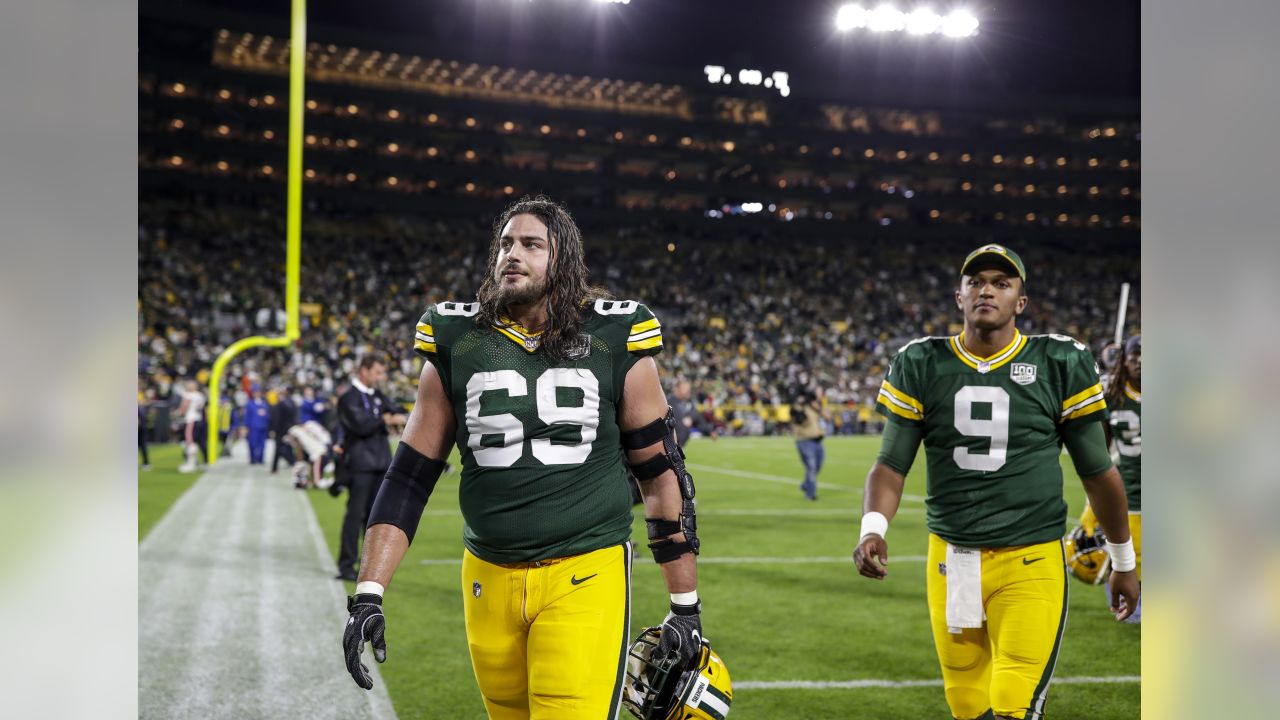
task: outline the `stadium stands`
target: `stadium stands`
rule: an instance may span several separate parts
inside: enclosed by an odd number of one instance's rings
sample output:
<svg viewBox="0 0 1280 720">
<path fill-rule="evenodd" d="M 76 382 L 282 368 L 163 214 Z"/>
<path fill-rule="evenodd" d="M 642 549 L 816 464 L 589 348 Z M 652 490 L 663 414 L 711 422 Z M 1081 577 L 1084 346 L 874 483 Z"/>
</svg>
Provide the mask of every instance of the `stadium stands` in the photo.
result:
<svg viewBox="0 0 1280 720">
<path fill-rule="evenodd" d="M 541 191 L 565 202 L 584 227 L 594 279 L 617 295 L 649 303 L 666 328 L 665 377 L 689 376 L 720 420 L 745 432 L 768 432 L 787 417 L 786 405 L 799 387 L 818 387 L 838 406 L 841 431 L 859 430 L 889 354 L 911 336 L 955 332 L 957 317 L 949 297 L 961 256 L 979 242 L 1007 242 L 1023 253 L 1031 274 L 1025 332 L 1065 332 L 1097 345 L 1111 332 L 1117 285 L 1138 280 L 1140 141 L 1136 113 L 1106 111 L 1055 115 L 1004 110 L 843 105 L 686 87 L 662 80 L 604 78 L 490 66 L 361 46 L 312 43 L 308 57 L 302 338 L 293 350 L 255 352 L 232 363 L 229 378 L 335 387 L 362 352 L 384 352 L 392 359 L 390 395 L 410 399 L 419 362 L 410 353 L 413 323 L 430 302 L 471 298 L 484 270 L 489 222 L 507 200 Z M 177 23 L 143 17 L 141 37 L 148 50 L 140 70 L 139 369 L 155 387 L 200 371 L 237 337 L 273 329 L 283 293 L 283 207 L 287 42 L 278 37 L 192 20 Z"/>
</svg>

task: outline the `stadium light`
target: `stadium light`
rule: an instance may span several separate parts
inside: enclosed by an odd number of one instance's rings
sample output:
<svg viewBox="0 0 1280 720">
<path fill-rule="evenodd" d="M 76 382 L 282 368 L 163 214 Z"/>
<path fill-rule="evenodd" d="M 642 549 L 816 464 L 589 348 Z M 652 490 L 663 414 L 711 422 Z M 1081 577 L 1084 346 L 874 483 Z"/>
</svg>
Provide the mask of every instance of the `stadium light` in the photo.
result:
<svg viewBox="0 0 1280 720">
<path fill-rule="evenodd" d="M 762 70 L 748 68 L 738 70 L 737 75 L 737 81 L 742 84 L 752 86 L 761 86 L 777 90 L 781 98 L 790 96 L 789 79 L 789 73 L 782 71 L 774 71 L 767 78 Z M 709 83 L 729 85 L 734 82 L 734 74 L 723 66 L 715 65 L 704 65 L 703 72 Z"/>
<path fill-rule="evenodd" d="M 980 22 L 973 14 L 965 10 L 955 10 L 943 17 L 927 7 L 919 7 L 909 12 L 904 12 L 888 4 L 882 4 L 871 10 L 855 4 L 847 4 L 838 8 L 835 19 L 835 27 L 840 32 L 864 29 L 874 32 L 904 32 L 913 36 L 940 35 L 956 38 L 969 37 L 977 34 Z"/>
<path fill-rule="evenodd" d="M 882 5 L 870 12 L 868 19 L 868 29 L 877 32 L 891 32 L 904 30 L 906 26 L 906 18 L 904 14 L 890 5 Z"/>
<path fill-rule="evenodd" d="M 854 29 L 858 29 L 867 27 L 867 11 L 862 7 L 855 5 L 844 5 L 838 9 L 835 22 L 838 30 L 842 32 Z"/>
<path fill-rule="evenodd" d="M 907 33 L 913 35 L 928 35 L 939 31 L 943 18 L 928 8 L 919 8 L 905 16 L 905 28 Z"/>
<path fill-rule="evenodd" d="M 979 26 L 979 20 L 967 11 L 958 10 L 953 12 L 941 21 L 941 33 L 950 37 L 968 37 L 976 34 Z"/>
</svg>

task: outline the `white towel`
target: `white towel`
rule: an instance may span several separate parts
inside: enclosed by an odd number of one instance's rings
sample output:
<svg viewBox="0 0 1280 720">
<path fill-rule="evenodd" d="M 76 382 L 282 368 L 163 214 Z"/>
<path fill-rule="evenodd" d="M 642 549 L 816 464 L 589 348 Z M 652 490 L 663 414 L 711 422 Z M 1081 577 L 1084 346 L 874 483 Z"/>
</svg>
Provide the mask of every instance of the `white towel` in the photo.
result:
<svg viewBox="0 0 1280 720">
<path fill-rule="evenodd" d="M 946 620 L 949 633 L 958 634 L 965 628 L 981 628 L 985 619 L 982 600 L 981 552 L 979 549 L 958 547 L 948 543 L 946 554 Z"/>
</svg>

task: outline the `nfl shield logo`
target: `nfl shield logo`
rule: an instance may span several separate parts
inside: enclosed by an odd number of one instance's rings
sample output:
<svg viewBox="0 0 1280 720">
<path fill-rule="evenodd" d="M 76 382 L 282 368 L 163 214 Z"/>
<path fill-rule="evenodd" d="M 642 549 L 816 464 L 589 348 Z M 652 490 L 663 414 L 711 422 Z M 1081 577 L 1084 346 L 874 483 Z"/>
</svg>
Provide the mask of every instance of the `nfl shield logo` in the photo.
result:
<svg viewBox="0 0 1280 720">
<path fill-rule="evenodd" d="M 1011 366 L 1011 377 L 1013 381 L 1021 385 L 1028 385 L 1034 383 L 1036 379 L 1036 365 L 1024 363 L 1013 363 Z"/>
<path fill-rule="evenodd" d="M 526 337 L 523 342 L 525 349 L 531 352 L 536 351 L 540 343 L 540 339 L 536 337 Z"/>
<path fill-rule="evenodd" d="M 940 575 L 946 576 L 946 562 L 942 562 L 938 564 L 938 571 Z"/>
<path fill-rule="evenodd" d="M 473 597 L 479 598 L 481 594 L 481 585 L 478 581 L 474 581 L 472 587 Z"/>
</svg>

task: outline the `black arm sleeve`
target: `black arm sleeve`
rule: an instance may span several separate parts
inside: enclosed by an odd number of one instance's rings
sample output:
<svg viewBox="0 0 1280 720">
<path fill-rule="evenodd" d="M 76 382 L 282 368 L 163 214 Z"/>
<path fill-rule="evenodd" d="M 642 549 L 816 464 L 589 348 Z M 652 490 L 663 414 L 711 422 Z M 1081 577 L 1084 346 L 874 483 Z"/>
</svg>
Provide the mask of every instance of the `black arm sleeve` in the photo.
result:
<svg viewBox="0 0 1280 720">
<path fill-rule="evenodd" d="M 922 439 L 922 428 L 916 423 L 899 423 L 890 419 L 886 424 L 877 461 L 904 476 L 907 475 L 913 463 Z"/>
</svg>

